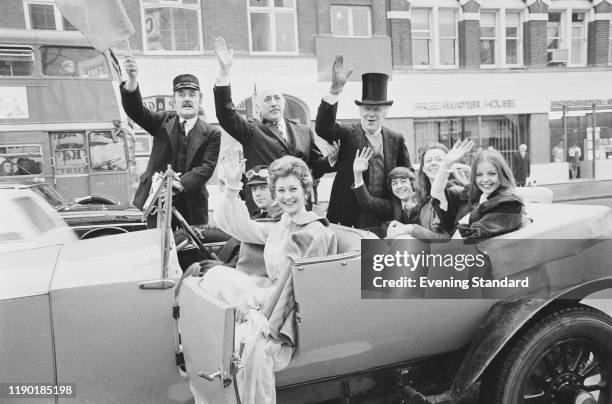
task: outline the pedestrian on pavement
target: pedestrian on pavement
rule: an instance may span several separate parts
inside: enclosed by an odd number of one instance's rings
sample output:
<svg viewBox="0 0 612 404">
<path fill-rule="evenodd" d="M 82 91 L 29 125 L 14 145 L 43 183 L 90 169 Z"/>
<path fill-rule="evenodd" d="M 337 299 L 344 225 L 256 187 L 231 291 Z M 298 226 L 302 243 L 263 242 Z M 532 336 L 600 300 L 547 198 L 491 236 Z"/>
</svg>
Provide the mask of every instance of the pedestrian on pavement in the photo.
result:
<svg viewBox="0 0 612 404">
<path fill-rule="evenodd" d="M 574 142 L 568 151 L 568 154 L 571 172 L 572 177 L 570 178 L 574 179 L 578 178 L 578 169 L 579 161 L 581 157 L 581 150 L 578 146 L 576 142 Z"/>
<path fill-rule="evenodd" d="M 150 192 L 152 177 L 157 172 L 164 172 L 169 163 L 174 171 L 181 174 L 173 189 L 176 194 L 173 204 L 190 225 L 203 224 L 208 223 L 208 193 L 205 185 L 211 176 L 217 164 L 221 137 L 220 131 L 198 118 L 202 97 L 198 80 L 193 74 L 182 74 L 174 77 L 173 84 L 175 111 L 158 112 L 149 110 L 143 104 L 138 82 L 138 68 L 134 56 L 127 56 L 124 65 L 128 78 L 120 86 L 123 107 L 127 115 L 153 137 L 152 150 L 146 171 L 141 177 L 133 202 L 141 210 Z M 147 226 L 155 227 L 156 216 L 151 215 L 147 219 Z"/>
<path fill-rule="evenodd" d="M 275 160 L 286 155 L 298 157 L 307 163 L 315 178 L 321 177 L 324 173 L 332 171 L 332 164 L 324 157 L 315 143 L 314 133 L 310 127 L 284 117 L 286 101 L 281 91 L 276 89 L 263 91 L 254 103 L 258 102 L 261 120 L 254 118 L 245 119 L 242 115 L 237 112 L 232 100 L 229 76 L 233 62 L 233 50 L 228 50 L 224 38 L 219 37 L 215 38 L 215 51 L 220 68 L 219 76 L 216 81 L 214 91 L 216 114 L 221 127 L 242 145 L 244 156 L 246 160 L 246 171 L 258 165 L 269 165 Z M 251 213 L 255 207 L 247 192 L 247 205 Z"/>
<path fill-rule="evenodd" d="M 369 147 L 374 151 L 369 161 L 369 165 L 364 174 L 364 183 L 371 195 L 392 200 L 393 196 L 389 187 L 388 174 L 394 167 L 403 166 L 412 169 L 408 151 L 402 134 L 383 126 L 388 107 L 394 102 L 387 99 L 387 87 L 388 75 L 381 73 L 367 73 L 362 76 L 362 100 L 354 100 L 359 108 L 361 122 L 357 124 L 340 124 L 336 122 L 336 117 L 339 96 L 352 71 L 343 72 L 343 56 L 336 56 L 332 69 L 332 83 L 329 94 L 324 97 L 318 109 L 315 132 L 328 142 L 340 141 L 340 150 L 327 215 L 330 222 L 363 228 L 377 228 L 385 220 L 374 212 L 361 208 L 351 188 L 354 179 L 353 164 L 357 151 Z"/>
<path fill-rule="evenodd" d="M 524 143 L 519 146 L 519 151 L 513 155 L 513 161 L 512 168 L 516 183 L 517 186 L 522 187 L 526 185 L 526 181 L 529 176 L 530 178 L 530 160 L 529 155 L 527 152 L 527 147 Z"/>
<path fill-rule="evenodd" d="M 557 145 L 552 149 L 552 161 L 555 162 L 564 162 L 565 160 L 564 143 L 563 141 L 559 141 Z"/>
</svg>

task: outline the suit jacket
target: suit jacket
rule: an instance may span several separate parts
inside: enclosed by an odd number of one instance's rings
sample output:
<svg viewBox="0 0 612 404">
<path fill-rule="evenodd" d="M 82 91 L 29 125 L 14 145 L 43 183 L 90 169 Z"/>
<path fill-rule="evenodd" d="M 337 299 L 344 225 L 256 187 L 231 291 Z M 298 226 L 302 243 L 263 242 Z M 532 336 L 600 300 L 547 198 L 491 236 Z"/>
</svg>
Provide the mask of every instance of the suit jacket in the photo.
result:
<svg viewBox="0 0 612 404">
<path fill-rule="evenodd" d="M 331 171 L 331 168 L 314 141 L 314 133 L 310 127 L 285 118 L 288 134 L 293 139 L 292 144 L 287 144 L 283 138 L 272 131 L 261 121 L 257 119 L 246 119 L 237 112 L 231 99 L 231 86 L 214 86 L 214 93 L 216 113 L 220 126 L 242 145 L 246 164 L 246 170 L 258 165 L 269 165 L 275 160 L 286 155 L 298 157 L 305 161 L 312 171 L 315 178 L 322 176 L 326 172 Z"/>
<path fill-rule="evenodd" d="M 318 135 L 330 143 L 337 140 L 341 142 L 338 159 L 335 166 L 337 173 L 333 183 L 327 215 L 330 222 L 344 225 L 364 228 L 377 227 L 385 220 L 384 216 L 360 207 L 355 195 L 351 189 L 354 180 L 353 173 L 353 163 L 357 150 L 370 146 L 361 124 L 343 125 L 336 123 L 337 102 L 334 106 L 322 100 L 317 113 L 315 130 Z M 388 182 L 388 172 L 398 166 L 404 166 L 412 169 L 408 151 L 402 134 L 383 126 L 382 130 L 384 163 L 384 192 L 382 197 L 389 199 L 393 198 Z M 368 187 L 369 177 L 369 170 L 363 174 L 365 186 Z"/>
<path fill-rule="evenodd" d="M 185 164 L 186 172 L 181 175 L 181 182 L 184 188 L 184 192 L 176 197 L 176 206 L 179 211 L 191 225 L 208 223 L 208 194 L 205 184 L 211 176 L 216 166 L 220 148 L 221 134 L 219 130 L 204 122 L 199 119 L 194 127 L 190 132 Z M 133 204 L 141 209 L 147 199 L 151 185 L 151 180 L 154 173 L 160 171 L 164 172 L 168 164 L 172 164 L 174 157 L 178 151 L 177 144 L 178 136 L 183 136 L 179 128 L 179 118 L 176 112 L 155 112 L 144 107 L 139 89 L 131 93 L 127 91 L 122 83 L 120 87 L 123 107 L 127 115 L 153 137 L 153 145 L 146 171 L 141 175 L 139 185 L 134 198 Z"/>
<path fill-rule="evenodd" d="M 520 152 L 516 152 L 513 156 L 513 172 L 517 185 L 525 185 L 526 178 L 530 176 L 530 162 L 529 155 L 530 154 L 526 153 L 524 159 L 521 155 Z"/>
</svg>

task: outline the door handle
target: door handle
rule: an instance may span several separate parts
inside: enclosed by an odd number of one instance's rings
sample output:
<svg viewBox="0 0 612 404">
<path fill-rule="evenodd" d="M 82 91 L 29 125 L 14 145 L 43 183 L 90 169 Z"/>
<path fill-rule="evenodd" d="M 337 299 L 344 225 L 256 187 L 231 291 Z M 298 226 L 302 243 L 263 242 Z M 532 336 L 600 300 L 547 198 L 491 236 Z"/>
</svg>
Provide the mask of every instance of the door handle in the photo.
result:
<svg viewBox="0 0 612 404">
<path fill-rule="evenodd" d="M 231 385 L 231 379 L 224 378 L 223 375 L 225 373 L 220 367 L 220 369 L 213 373 L 207 374 L 201 371 L 198 371 L 198 376 L 203 378 L 210 382 L 213 382 L 217 377 L 223 384 L 224 388 L 226 388 Z"/>
</svg>

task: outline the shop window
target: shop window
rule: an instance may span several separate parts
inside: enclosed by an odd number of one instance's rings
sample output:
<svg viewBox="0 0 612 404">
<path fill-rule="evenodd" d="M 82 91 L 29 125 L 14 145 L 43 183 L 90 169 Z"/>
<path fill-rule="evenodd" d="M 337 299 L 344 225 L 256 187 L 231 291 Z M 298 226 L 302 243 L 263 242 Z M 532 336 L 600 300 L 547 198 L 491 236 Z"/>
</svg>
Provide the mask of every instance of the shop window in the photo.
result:
<svg viewBox="0 0 612 404">
<path fill-rule="evenodd" d="M 90 78 L 97 79 L 110 77 L 110 70 L 105 56 L 92 48 L 64 47 L 51 47 L 43 46 L 41 49 L 41 55 L 43 74 L 49 76 L 73 77 Z"/>
<path fill-rule="evenodd" d="M 20 176 L 42 174 L 42 150 L 40 145 L 0 145 L 0 176 Z"/>
<path fill-rule="evenodd" d="M 0 50 L 0 76 L 32 76 L 34 69 L 34 56 L 32 48 L 24 47 L 2 47 Z"/>
<path fill-rule="evenodd" d="M 547 34 L 548 64 L 553 65 L 563 64 L 570 66 L 582 66 L 586 65 L 587 40 L 587 29 L 586 12 L 567 9 L 563 11 L 548 12 Z"/>
<path fill-rule="evenodd" d="M 199 54 L 202 50 L 202 29 L 200 0 L 141 0 L 143 8 L 142 14 L 143 22 L 144 51 L 148 53 L 164 53 Z"/>
<path fill-rule="evenodd" d="M 527 139 L 528 127 L 528 115 L 502 115 L 494 116 L 449 117 L 429 119 L 414 119 L 415 147 L 418 156 L 423 148 L 429 144 L 439 142 L 450 148 L 457 140 L 467 138 L 473 140 L 480 149 L 493 148 L 499 151 L 512 166 L 512 155 L 517 152 L 520 144 L 529 144 Z M 473 155 L 466 157 L 466 164 L 470 163 Z"/>
<path fill-rule="evenodd" d="M 65 19 L 62 16 L 59 10 L 56 6 L 54 0 L 40 0 L 36 1 L 28 1 L 24 2 L 26 21 L 26 28 L 30 29 L 51 30 L 76 30 L 76 28 Z"/>
<path fill-rule="evenodd" d="M 250 49 L 252 53 L 268 53 L 295 54 L 298 50 L 297 17 L 295 0 L 249 0 L 249 5 L 248 9 L 249 21 Z"/>
<path fill-rule="evenodd" d="M 331 25 L 332 35 L 342 37 L 371 37 L 371 12 L 370 7 L 346 6 L 331 6 Z"/>
<path fill-rule="evenodd" d="M 93 131 L 89 133 L 89 144 L 91 168 L 93 172 L 114 171 L 122 171 L 127 170 L 127 164 L 125 144 L 125 138 L 121 135 L 112 135 L 110 131 Z"/>
<path fill-rule="evenodd" d="M 432 67 L 436 68 L 453 67 L 457 67 L 458 52 L 457 41 L 457 18 L 455 9 L 435 7 L 431 9 L 417 8 L 412 9 L 411 31 L 412 51 L 412 58 L 414 67 Z"/>
</svg>

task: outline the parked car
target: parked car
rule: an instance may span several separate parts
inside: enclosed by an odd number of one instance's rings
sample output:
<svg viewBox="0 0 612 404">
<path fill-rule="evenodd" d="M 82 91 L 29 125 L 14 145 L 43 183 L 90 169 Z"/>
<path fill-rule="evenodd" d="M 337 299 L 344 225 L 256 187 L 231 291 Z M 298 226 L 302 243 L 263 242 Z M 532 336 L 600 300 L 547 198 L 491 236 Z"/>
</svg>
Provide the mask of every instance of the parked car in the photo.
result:
<svg viewBox="0 0 612 404">
<path fill-rule="evenodd" d="M 102 195 L 90 195 L 74 199 L 66 199 L 60 194 L 48 183 L 39 182 L 31 184 L 20 184 L 4 183 L 0 184 L 0 192 L 5 189 L 30 189 L 42 197 L 59 212 L 62 217 L 75 232 L 80 239 L 85 239 L 146 229 L 146 225 L 143 221 L 142 211 L 130 205 L 122 205 L 114 198 Z"/>
<path fill-rule="evenodd" d="M 420 392 L 431 402 L 457 402 L 481 382 L 484 404 L 545 403 L 609 403 L 612 396 L 612 268 L 612 215 L 609 208 L 592 206 L 529 204 L 526 211 L 534 222 L 509 235 L 467 246 L 486 253 L 494 264 L 521 256 L 520 265 L 499 265 L 494 268 L 512 274 L 525 268 L 535 273 L 546 273 L 545 296 L 535 299 L 528 293 L 510 298 L 453 300 L 445 299 L 367 300 L 361 298 L 361 239 L 369 233 L 334 225 L 339 240 L 338 254 L 298 261 L 292 268 L 295 297 L 298 308 L 298 349 L 288 368 L 276 374 L 278 403 L 313 403 L 335 399 L 354 402 L 393 388 L 402 399 Z M 206 293 L 200 286 L 201 278 L 186 276 L 181 280 L 175 248 L 164 248 L 162 241 L 171 238 L 157 229 L 76 241 L 55 210 L 29 189 L 13 189 L 0 193 L 0 343 L 0 379 L 4 382 L 32 382 L 75 383 L 77 402 L 193 402 L 188 383 L 211 403 L 238 403 L 233 376 L 242 369 L 239 352 L 234 349 L 234 310 Z M 560 239 L 555 248 L 528 254 L 535 238 Z M 492 248 L 494 240 L 514 237 L 512 249 L 497 251 Z"/>
</svg>

